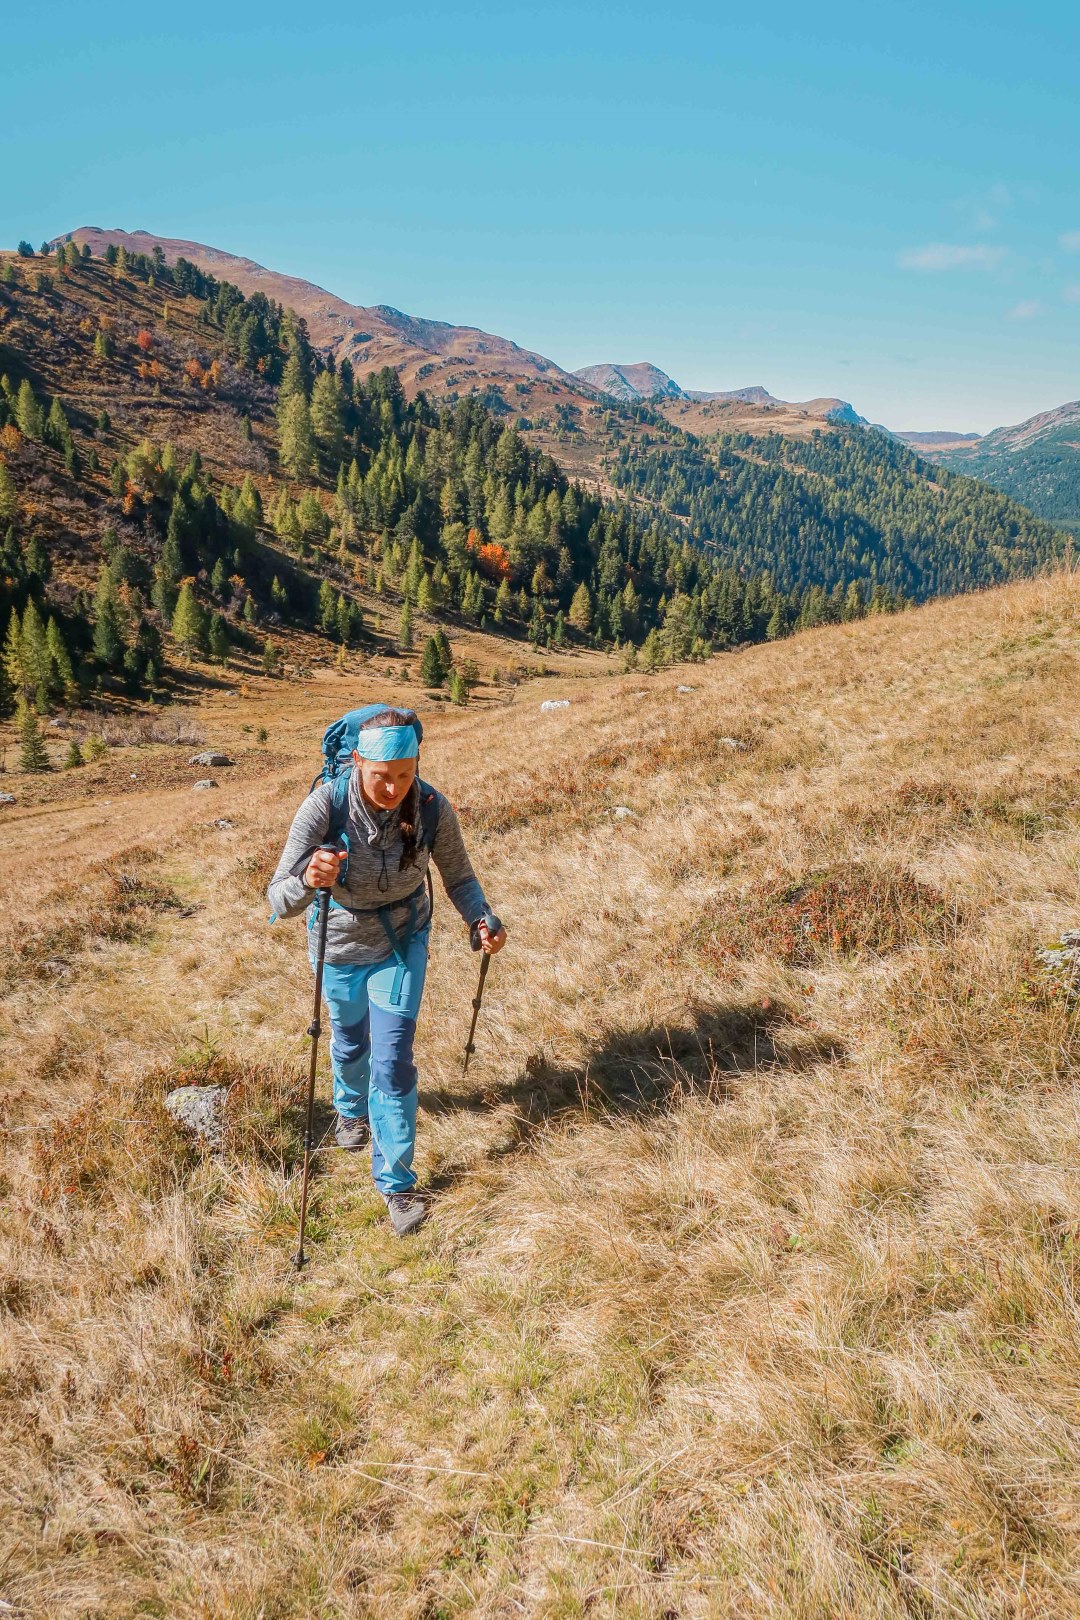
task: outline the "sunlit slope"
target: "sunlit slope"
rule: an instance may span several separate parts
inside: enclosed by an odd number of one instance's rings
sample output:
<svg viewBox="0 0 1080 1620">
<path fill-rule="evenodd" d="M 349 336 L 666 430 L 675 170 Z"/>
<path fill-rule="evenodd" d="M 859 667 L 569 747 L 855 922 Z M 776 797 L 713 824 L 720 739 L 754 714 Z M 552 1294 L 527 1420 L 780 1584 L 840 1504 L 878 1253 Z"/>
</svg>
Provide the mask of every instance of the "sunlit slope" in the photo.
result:
<svg viewBox="0 0 1080 1620">
<path fill-rule="evenodd" d="M 30 873 L 7 917 L 0 1459 L 0 1591 L 16 1612 L 47 1616 L 735 1615 L 748 1616 L 1072 1615 L 1077 1609 L 1077 1126 L 1074 1011 L 1034 952 L 1079 921 L 1077 582 L 1060 577 L 814 633 L 648 680 L 622 677 L 521 688 L 508 708 L 431 715 L 422 768 L 458 802 L 480 873 L 512 936 L 492 970 L 471 1073 L 459 1073 L 475 968 L 448 903 L 440 904 L 421 1032 L 421 1173 L 437 1194 L 431 1223 L 408 1245 L 393 1241 L 364 1166 L 330 1151 L 319 1160 L 310 1269 L 292 1274 L 300 1088 L 310 987 L 298 926 L 267 927 L 261 889 L 310 768 L 317 694 L 259 689 L 277 762 L 259 777 L 222 773 L 212 806 L 186 789 L 127 796 L 112 805 L 10 812 L 4 868 Z M 203 1157 L 170 1130 L 160 1098 L 180 1078 L 232 1083 L 225 1154 Z M 215 709 L 208 740 L 229 748 L 255 706 Z"/>
</svg>

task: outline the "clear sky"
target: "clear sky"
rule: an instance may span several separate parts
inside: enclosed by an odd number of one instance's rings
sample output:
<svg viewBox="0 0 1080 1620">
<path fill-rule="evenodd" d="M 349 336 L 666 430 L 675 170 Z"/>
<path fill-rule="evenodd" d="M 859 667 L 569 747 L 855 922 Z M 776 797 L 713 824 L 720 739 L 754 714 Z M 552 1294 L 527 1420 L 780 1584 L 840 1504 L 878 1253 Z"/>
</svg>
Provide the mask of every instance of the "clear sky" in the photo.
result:
<svg viewBox="0 0 1080 1620">
<path fill-rule="evenodd" d="M 569 366 L 651 359 L 687 387 L 724 388 L 760 383 L 789 400 L 834 393 L 889 427 L 985 430 L 1080 396 L 1080 7 L 1052 0 L 1037 8 L 956 0 L 933 4 L 677 3 L 476 4 L 431 0 L 384 6 L 229 2 L 210 7 L 48 0 L 7 14 L 0 71 L 0 241 L 41 240 L 83 224 L 148 230 L 209 243 L 318 282 L 348 299 L 488 328 Z"/>
</svg>

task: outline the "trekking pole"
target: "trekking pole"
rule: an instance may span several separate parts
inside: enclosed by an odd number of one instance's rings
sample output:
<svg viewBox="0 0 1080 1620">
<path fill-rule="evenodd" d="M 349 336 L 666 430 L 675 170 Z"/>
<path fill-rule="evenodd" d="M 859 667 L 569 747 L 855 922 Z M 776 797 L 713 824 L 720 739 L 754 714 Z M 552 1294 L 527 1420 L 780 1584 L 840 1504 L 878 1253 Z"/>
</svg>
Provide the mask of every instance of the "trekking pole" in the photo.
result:
<svg viewBox="0 0 1080 1620">
<path fill-rule="evenodd" d="M 491 960 L 490 953 L 484 953 L 481 961 L 477 993 L 472 1002 L 473 1013 L 468 1037 L 464 1052 L 463 1073 L 467 1072 L 470 1058 L 475 1049 L 474 1038 L 478 1018 L 481 1007 L 486 978 Z M 502 926 L 497 916 L 489 911 L 484 914 L 483 920 L 491 936 L 497 934 Z M 474 951 L 482 948 L 477 930 L 476 941 L 473 945 Z"/>
<path fill-rule="evenodd" d="M 304 1156 L 298 1250 L 295 1257 L 295 1268 L 300 1271 L 305 1261 L 304 1246 L 311 1155 L 314 1148 L 314 1109 L 318 1044 L 321 1031 L 321 1001 L 330 895 L 330 889 L 319 889 L 317 893 L 318 919 L 318 934 L 313 1017 L 308 1032 L 311 1042 L 306 1121 L 304 1137 Z"/>
</svg>

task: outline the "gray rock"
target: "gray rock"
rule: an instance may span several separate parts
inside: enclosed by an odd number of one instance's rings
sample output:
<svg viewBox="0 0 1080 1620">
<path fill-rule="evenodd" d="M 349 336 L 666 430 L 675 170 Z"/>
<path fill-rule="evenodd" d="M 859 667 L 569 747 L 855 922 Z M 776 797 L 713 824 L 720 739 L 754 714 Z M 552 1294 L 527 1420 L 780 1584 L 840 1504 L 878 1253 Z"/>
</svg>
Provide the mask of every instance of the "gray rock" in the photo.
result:
<svg viewBox="0 0 1080 1620">
<path fill-rule="evenodd" d="M 548 712 L 563 709 L 570 706 L 570 700 L 565 699 L 559 700 L 546 700 L 541 703 L 540 708 L 541 712 Z"/>
<path fill-rule="evenodd" d="M 691 693 L 696 689 L 693 686 L 684 684 L 679 684 L 676 689 L 678 693 L 683 694 Z"/>
<path fill-rule="evenodd" d="M 227 830 L 232 829 L 235 825 L 233 821 L 227 818 L 218 818 L 211 825 L 221 830 Z"/>
<path fill-rule="evenodd" d="M 721 743 L 734 751 L 748 751 L 748 745 L 745 741 L 728 736 L 722 736 L 719 740 Z"/>
<path fill-rule="evenodd" d="M 618 820 L 635 817 L 635 812 L 630 808 L 623 805 L 615 806 L 611 813 L 614 819 Z"/>
<path fill-rule="evenodd" d="M 213 778 L 199 779 L 193 785 L 194 790 L 201 790 L 216 789 L 218 785 Z"/>
<path fill-rule="evenodd" d="M 12 804 L 16 803 L 15 795 L 5 792 L 0 794 L 0 804 Z"/>
<path fill-rule="evenodd" d="M 185 1086 L 174 1090 L 165 1096 L 165 1106 L 178 1123 L 212 1146 L 221 1147 L 224 1131 L 224 1106 L 228 1088 L 221 1086 Z"/>
<path fill-rule="evenodd" d="M 232 762 L 226 755 L 212 751 L 205 751 L 192 756 L 189 760 L 189 765 L 196 765 L 210 767 L 230 766 Z"/>
</svg>

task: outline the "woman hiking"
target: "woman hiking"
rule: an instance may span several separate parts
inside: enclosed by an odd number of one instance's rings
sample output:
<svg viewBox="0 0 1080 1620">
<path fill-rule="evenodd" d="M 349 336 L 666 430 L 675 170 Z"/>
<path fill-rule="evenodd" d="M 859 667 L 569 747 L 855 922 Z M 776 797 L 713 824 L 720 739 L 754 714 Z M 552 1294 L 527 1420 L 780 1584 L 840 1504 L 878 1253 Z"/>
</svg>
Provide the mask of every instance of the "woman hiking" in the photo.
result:
<svg viewBox="0 0 1080 1620">
<path fill-rule="evenodd" d="M 456 813 L 446 797 L 419 780 L 418 759 L 422 725 L 412 711 L 373 705 L 345 716 L 325 733 L 325 775 L 297 811 L 267 895 L 276 916 L 287 918 L 309 911 L 309 957 L 315 966 L 317 890 L 330 889 L 323 995 L 330 1016 L 336 1141 L 345 1150 L 358 1151 L 371 1142 L 373 1180 L 385 1199 L 394 1233 L 403 1237 L 420 1225 L 428 1211 L 413 1170 L 417 1109 L 417 1072 L 413 1055 L 415 1025 L 424 986 L 432 908 L 429 862 L 433 859 L 451 901 L 469 929 L 472 946 L 493 955 L 505 944 L 506 930 L 488 931 L 489 908 L 464 846 Z"/>
</svg>

